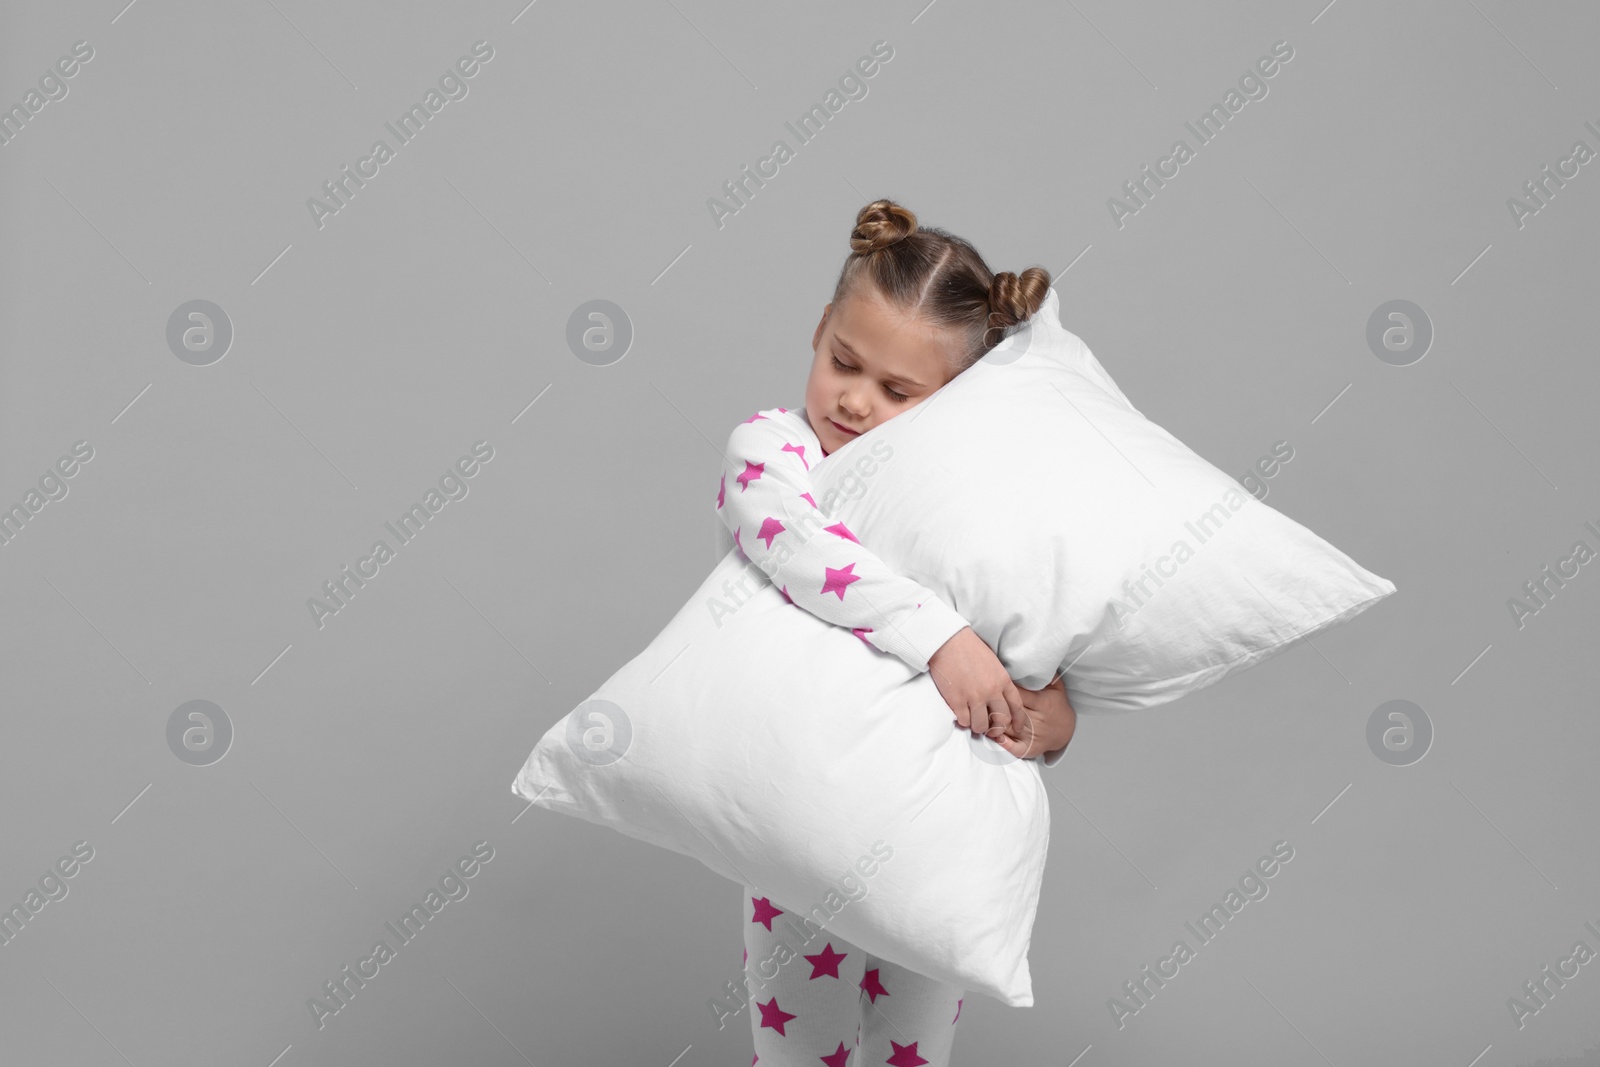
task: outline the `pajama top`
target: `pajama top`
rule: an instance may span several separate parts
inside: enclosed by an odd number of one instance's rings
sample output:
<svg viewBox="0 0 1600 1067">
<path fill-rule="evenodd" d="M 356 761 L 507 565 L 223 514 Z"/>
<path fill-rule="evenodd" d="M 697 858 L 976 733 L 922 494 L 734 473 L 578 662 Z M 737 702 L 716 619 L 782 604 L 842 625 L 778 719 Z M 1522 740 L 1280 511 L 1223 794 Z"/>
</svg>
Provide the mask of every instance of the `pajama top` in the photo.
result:
<svg viewBox="0 0 1600 1067">
<path fill-rule="evenodd" d="M 848 628 L 865 642 L 897 656 L 918 672 L 927 671 L 929 659 L 948 639 L 970 623 L 928 587 L 895 571 L 859 542 L 843 522 L 832 522 L 812 497 L 811 467 L 823 458 L 822 447 L 803 412 L 780 408 L 764 409 L 736 426 L 728 437 L 716 502 L 717 511 L 743 557 L 757 564 L 788 601 L 829 622 Z M 1051 767 L 1065 752 L 1065 747 L 1040 758 Z"/>
</svg>

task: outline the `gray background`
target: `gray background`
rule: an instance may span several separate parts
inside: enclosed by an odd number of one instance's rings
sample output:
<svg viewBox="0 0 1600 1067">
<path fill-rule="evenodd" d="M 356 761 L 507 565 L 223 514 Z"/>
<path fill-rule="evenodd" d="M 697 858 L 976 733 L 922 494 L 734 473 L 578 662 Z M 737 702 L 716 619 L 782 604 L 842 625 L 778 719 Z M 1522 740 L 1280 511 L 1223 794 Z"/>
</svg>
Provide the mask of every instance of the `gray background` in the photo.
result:
<svg viewBox="0 0 1600 1067">
<path fill-rule="evenodd" d="M 1597 162 L 1518 228 L 1505 202 L 1600 123 L 1599 12 L 1586 3 L 984 4 L 453 3 L 7 4 L 0 22 L 0 103 L 9 108 L 80 38 L 96 54 L 0 153 L 0 503 L 11 507 L 80 439 L 95 455 L 1 552 L 3 903 L 9 908 L 80 839 L 95 855 L 0 955 L 0 1060 L 68 1064 L 749 1064 L 747 1018 L 718 1031 L 706 1004 L 740 968 L 740 889 L 682 856 L 524 805 L 508 785 L 540 734 L 647 644 L 713 565 L 718 450 L 732 426 L 758 407 L 801 405 L 812 334 L 862 204 L 882 195 L 975 242 L 994 270 L 1051 269 L 1065 317 L 1140 409 L 1223 470 L 1242 476 L 1281 439 L 1294 448 L 1266 498 L 1400 589 L 1370 614 L 1176 704 L 1124 718 L 1087 718 L 1049 783 L 1055 834 L 1033 944 L 1034 1008 L 968 998 L 954 1062 L 1485 1065 L 1600 1062 L 1600 963 L 1591 963 L 1519 1031 L 1505 1002 L 1600 923 L 1595 698 L 1600 579 L 1592 562 L 1520 629 L 1506 602 L 1600 523 L 1594 437 Z M 480 839 L 495 850 L 469 888 L 319 1031 L 306 1004 Z M 1296 852 L 1270 886 L 1120 1031 L 1106 1005 L 1280 839 Z M 496 454 L 428 527 L 319 630 L 305 604 L 480 439 Z M 481 38 L 495 57 L 320 230 L 305 205 Z M 1227 127 L 1119 229 L 1106 204 L 1281 39 L 1296 53 Z M 176 359 L 164 335 L 172 311 L 195 298 L 223 307 L 235 331 L 226 357 L 203 368 Z M 624 359 L 597 368 L 568 349 L 568 316 L 592 298 L 618 303 L 637 332 Z M 1415 701 L 1436 730 L 1425 759 L 1396 768 L 1368 748 L 1367 719 L 1389 699 Z M 1368 316 L 1390 299 L 1415 301 L 1437 332 L 1424 359 L 1394 367 L 1367 345 Z M 215 701 L 235 729 L 225 759 L 192 767 L 168 748 L 167 720 L 190 699 Z M 881 39 L 895 54 L 809 145 L 785 130 Z M 705 202 L 782 137 L 796 157 L 719 229 Z"/>
</svg>

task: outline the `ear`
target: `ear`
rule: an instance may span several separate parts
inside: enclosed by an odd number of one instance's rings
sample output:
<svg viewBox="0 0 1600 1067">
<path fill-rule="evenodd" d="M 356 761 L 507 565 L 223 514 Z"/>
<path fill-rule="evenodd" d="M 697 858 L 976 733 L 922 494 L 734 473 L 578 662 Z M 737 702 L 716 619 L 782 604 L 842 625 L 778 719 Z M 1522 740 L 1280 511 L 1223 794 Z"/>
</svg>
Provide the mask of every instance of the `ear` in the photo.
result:
<svg viewBox="0 0 1600 1067">
<path fill-rule="evenodd" d="M 814 353 L 820 343 L 820 338 L 826 327 L 828 321 L 831 315 L 832 304 L 831 302 L 824 307 L 822 315 L 814 332 L 812 345 Z"/>
</svg>

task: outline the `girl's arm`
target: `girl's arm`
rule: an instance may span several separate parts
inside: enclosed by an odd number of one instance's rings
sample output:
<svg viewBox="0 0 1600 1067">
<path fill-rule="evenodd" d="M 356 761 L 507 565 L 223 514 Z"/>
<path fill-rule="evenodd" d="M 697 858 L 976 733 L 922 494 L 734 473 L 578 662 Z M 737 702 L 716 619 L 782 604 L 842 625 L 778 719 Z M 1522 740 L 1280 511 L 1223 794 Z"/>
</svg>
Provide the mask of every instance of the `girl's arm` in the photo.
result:
<svg viewBox="0 0 1600 1067">
<path fill-rule="evenodd" d="M 876 648 L 897 655 L 916 671 L 927 671 L 929 659 L 946 641 L 970 623 L 927 587 L 896 572 L 858 541 L 845 525 L 823 512 L 812 496 L 811 466 L 822 459 L 820 442 L 800 414 L 777 408 L 763 410 L 734 428 L 727 441 L 716 508 L 744 557 L 757 566 L 790 602 L 829 622 L 847 628 Z"/>
</svg>

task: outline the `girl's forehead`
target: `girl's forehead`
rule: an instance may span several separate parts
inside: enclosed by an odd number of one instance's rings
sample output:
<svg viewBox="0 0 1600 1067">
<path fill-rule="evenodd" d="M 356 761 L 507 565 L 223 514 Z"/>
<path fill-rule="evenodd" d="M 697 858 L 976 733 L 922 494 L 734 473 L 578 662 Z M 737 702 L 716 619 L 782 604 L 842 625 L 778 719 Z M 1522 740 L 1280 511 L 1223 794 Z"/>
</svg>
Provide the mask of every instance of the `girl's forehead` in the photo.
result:
<svg viewBox="0 0 1600 1067">
<path fill-rule="evenodd" d="M 951 331 L 938 329 L 913 313 L 894 308 L 880 299 L 851 294 L 836 309 L 829 326 L 838 344 L 868 369 L 880 375 L 928 386 L 941 385 L 939 370 L 949 359 L 949 350 L 961 342 Z"/>
</svg>

